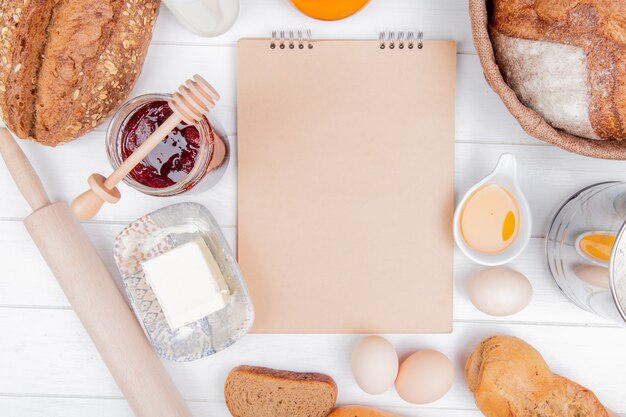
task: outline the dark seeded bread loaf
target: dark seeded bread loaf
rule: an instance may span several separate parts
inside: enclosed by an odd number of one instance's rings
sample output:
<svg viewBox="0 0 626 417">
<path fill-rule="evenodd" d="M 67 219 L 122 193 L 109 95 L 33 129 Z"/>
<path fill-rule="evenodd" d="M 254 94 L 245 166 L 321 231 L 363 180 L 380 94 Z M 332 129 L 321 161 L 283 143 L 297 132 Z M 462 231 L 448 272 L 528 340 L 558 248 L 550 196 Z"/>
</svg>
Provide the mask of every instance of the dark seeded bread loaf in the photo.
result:
<svg viewBox="0 0 626 417">
<path fill-rule="evenodd" d="M 13 0 L 0 3 L 0 108 L 4 122 L 19 137 L 32 139 L 43 144 L 53 146 L 72 140 L 97 126 L 125 100 L 136 81 L 142 66 L 158 11 L 159 0 Z"/>
<path fill-rule="evenodd" d="M 233 417 L 326 417 L 335 406 L 337 395 L 337 388 L 335 382 L 328 376 L 315 373 L 300 373 L 248 366 L 242 366 L 231 370 L 225 384 L 225 401 L 228 408 Z"/>
</svg>

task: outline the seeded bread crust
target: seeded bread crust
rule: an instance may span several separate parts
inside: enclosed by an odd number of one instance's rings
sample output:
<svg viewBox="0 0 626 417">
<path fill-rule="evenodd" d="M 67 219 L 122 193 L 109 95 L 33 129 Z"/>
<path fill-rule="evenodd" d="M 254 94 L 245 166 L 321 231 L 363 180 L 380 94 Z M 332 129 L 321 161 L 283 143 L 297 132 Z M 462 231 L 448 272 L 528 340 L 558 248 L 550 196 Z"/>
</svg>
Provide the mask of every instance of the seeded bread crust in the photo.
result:
<svg viewBox="0 0 626 417">
<path fill-rule="evenodd" d="M 115 110 L 128 95 L 139 75 L 157 17 L 160 0 L 14 0 L 1 2 L 0 10 L 0 110 L 5 124 L 18 136 L 51 146 L 65 143 L 93 129 Z"/>
<path fill-rule="evenodd" d="M 250 366 L 240 366 L 231 371 L 225 383 L 225 401 L 228 408 L 233 417 L 326 417 L 335 405 L 337 397 L 337 387 L 333 379 L 326 375 L 315 373 L 301 373 Z"/>
</svg>

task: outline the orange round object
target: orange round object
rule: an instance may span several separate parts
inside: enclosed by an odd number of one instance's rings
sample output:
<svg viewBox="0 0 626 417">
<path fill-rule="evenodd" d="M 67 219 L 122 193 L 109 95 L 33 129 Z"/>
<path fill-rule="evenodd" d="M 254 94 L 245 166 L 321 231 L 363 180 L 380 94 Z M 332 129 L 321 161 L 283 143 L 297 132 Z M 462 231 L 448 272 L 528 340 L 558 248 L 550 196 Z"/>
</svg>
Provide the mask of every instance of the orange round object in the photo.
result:
<svg viewBox="0 0 626 417">
<path fill-rule="evenodd" d="M 337 20 L 345 18 L 355 13 L 365 6 L 370 0 L 291 0 L 292 3 L 303 13 L 311 17 L 322 20 Z"/>
</svg>

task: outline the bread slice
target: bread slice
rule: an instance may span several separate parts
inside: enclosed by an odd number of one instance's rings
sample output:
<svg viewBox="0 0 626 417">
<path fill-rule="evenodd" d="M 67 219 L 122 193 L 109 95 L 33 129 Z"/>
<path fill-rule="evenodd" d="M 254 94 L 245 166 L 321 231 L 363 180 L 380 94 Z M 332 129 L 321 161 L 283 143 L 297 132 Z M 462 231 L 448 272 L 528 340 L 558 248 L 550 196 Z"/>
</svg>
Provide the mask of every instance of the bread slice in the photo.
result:
<svg viewBox="0 0 626 417">
<path fill-rule="evenodd" d="M 349 405 L 336 408 L 327 417 L 399 417 L 398 415 L 387 412 L 380 410 L 368 407 L 356 405 Z"/>
<path fill-rule="evenodd" d="M 333 379 L 326 375 L 315 373 L 300 373 L 249 366 L 240 366 L 231 371 L 226 381 L 224 392 L 226 405 L 233 417 L 326 417 L 335 405 L 337 397 L 337 387 Z"/>
</svg>

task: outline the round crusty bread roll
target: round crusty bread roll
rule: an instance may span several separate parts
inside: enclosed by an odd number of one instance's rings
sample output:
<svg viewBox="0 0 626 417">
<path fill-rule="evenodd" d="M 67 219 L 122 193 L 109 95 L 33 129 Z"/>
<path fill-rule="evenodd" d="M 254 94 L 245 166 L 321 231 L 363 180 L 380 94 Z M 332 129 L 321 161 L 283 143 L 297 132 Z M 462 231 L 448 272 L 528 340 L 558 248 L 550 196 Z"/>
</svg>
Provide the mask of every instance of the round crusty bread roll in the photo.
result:
<svg viewBox="0 0 626 417">
<path fill-rule="evenodd" d="M 120 0 L 13 0 L 0 3 L 0 110 L 5 124 L 20 138 L 29 138 L 46 145 L 55 146 L 69 141 L 96 127 L 125 100 L 138 78 L 150 40 L 158 12 L 159 0 L 146 0 L 131 2 Z"/>
<path fill-rule="evenodd" d="M 541 115 L 554 127 L 574 135 L 591 139 L 626 139 L 626 0 L 492 0 L 489 30 L 497 63 L 506 82 L 516 93 L 521 102 Z"/>
<path fill-rule="evenodd" d="M 327 417 L 399 417 L 398 415 L 368 407 L 355 405 L 349 405 L 347 406 L 342 406 L 334 409 Z"/>
</svg>

